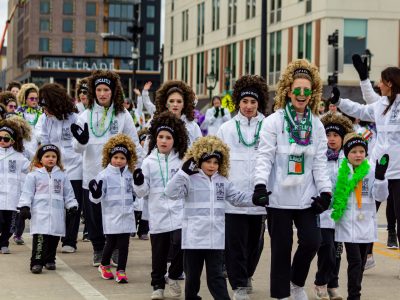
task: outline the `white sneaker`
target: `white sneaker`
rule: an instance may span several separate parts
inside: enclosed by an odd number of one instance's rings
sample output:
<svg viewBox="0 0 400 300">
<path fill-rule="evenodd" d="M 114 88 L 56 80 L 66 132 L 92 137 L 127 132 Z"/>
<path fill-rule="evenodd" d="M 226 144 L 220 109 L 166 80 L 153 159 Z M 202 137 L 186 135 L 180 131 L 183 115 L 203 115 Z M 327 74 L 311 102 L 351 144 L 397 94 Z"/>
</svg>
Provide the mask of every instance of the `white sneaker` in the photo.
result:
<svg viewBox="0 0 400 300">
<path fill-rule="evenodd" d="M 8 247 L 4 246 L 2 247 L 1 248 L 1 253 L 4 254 L 10 254 L 10 251 Z"/>
<path fill-rule="evenodd" d="M 64 245 L 62 248 L 61 252 L 64 253 L 75 253 L 76 251 L 77 250 L 73 247 L 68 245 Z"/>
<path fill-rule="evenodd" d="M 238 287 L 238 288 L 234 290 L 233 299 L 234 300 L 250 300 L 250 299 L 247 292 L 247 287 Z"/>
<path fill-rule="evenodd" d="M 291 282 L 290 283 L 290 289 L 291 295 L 293 299 L 294 300 L 308 300 L 308 297 L 304 289 L 304 287 L 300 287 Z"/>
<path fill-rule="evenodd" d="M 164 289 L 156 289 L 158 290 L 154 290 L 151 296 L 151 299 L 155 299 L 160 300 L 164 299 Z"/>
<path fill-rule="evenodd" d="M 315 285 L 314 289 L 315 297 L 318 300 L 330 300 L 330 296 L 328 295 L 327 286 L 328 285 L 319 286 Z"/>
<path fill-rule="evenodd" d="M 180 297 L 182 292 L 178 281 L 177 280 L 173 280 L 169 278 L 168 277 L 169 292 L 172 297 Z"/>
<path fill-rule="evenodd" d="M 367 270 L 372 268 L 376 266 L 376 263 L 374 259 L 373 255 L 371 255 L 367 257 L 366 263 L 364 267 L 364 270 Z"/>
</svg>

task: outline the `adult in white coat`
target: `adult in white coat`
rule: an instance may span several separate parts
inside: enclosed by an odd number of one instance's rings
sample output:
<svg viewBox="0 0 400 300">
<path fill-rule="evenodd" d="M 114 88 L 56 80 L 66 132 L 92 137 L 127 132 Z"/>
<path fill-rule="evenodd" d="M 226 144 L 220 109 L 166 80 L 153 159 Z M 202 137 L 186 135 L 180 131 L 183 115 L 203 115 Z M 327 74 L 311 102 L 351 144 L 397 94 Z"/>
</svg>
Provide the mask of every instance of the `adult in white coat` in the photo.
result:
<svg viewBox="0 0 400 300">
<path fill-rule="evenodd" d="M 231 119 L 231 116 L 229 110 L 221 106 L 221 98 L 218 96 L 214 96 L 212 99 L 211 108 L 207 109 L 204 121 L 201 125 L 201 129 L 209 130 L 208 131 L 208 135 L 216 135 L 221 125 Z"/>
<path fill-rule="evenodd" d="M 321 243 L 321 236 L 316 215 L 329 208 L 331 197 L 331 186 L 326 161 L 327 141 L 324 128 L 318 116 L 319 103 L 321 100 L 322 84 L 317 67 L 311 64 L 306 60 L 296 60 L 289 64 L 278 83 L 275 101 L 275 112 L 264 121 L 261 131 L 259 151 L 257 157 L 255 171 L 255 188 L 253 199 L 255 204 L 268 206 L 268 228 L 271 239 L 271 298 L 286 299 L 291 295 L 296 300 L 308 298 L 303 288 L 309 271 L 310 265 Z M 293 237 L 293 222 L 297 228 L 298 240 L 298 246 L 292 262 L 291 256 Z"/>
</svg>

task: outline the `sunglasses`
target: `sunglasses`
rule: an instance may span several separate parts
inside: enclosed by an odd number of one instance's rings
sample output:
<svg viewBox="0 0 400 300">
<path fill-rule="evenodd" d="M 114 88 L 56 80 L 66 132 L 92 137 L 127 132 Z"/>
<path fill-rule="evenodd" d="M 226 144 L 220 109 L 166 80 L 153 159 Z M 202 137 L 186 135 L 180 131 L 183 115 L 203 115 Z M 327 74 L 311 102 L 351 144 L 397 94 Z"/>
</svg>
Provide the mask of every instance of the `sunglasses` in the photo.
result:
<svg viewBox="0 0 400 300">
<path fill-rule="evenodd" d="M 9 137 L 0 136 L 0 142 L 3 141 L 6 143 L 10 142 L 12 139 L 13 138 Z"/>
<path fill-rule="evenodd" d="M 80 94 L 87 95 L 88 93 L 88 91 L 84 90 L 82 90 L 78 93 Z"/>
<path fill-rule="evenodd" d="M 36 97 L 29 97 L 31 98 L 27 98 L 27 100 L 34 101 L 38 101 L 38 98 Z"/>
<path fill-rule="evenodd" d="M 17 106 L 15 105 L 7 105 L 8 108 L 17 108 Z"/>
<path fill-rule="evenodd" d="M 297 87 L 293 89 L 292 93 L 296 96 L 302 95 L 301 94 L 301 92 L 302 88 L 298 87 Z M 308 88 L 303 88 L 303 92 L 304 96 L 306 96 L 307 97 L 312 95 L 312 90 Z"/>
</svg>

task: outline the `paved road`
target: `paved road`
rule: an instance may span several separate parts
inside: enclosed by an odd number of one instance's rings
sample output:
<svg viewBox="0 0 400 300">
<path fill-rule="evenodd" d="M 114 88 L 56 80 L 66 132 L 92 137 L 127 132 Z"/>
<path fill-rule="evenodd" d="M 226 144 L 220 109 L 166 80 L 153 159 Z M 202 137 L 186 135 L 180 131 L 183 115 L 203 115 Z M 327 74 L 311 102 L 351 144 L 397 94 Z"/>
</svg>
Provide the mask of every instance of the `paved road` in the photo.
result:
<svg viewBox="0 0 400 300">
<path fill-rule="evenodd" d="M 29 234 L 25 233 L 26 245 L 20 246 L 11 243 L 10 248 L 13 254 L 7 255 L 0 255 L 0 299 L 66 299 L 70 300 L 77 299 L 130 299 L 139 300 L 150 299 L 151 290 L 150 283 L 151 255 L 149 241 L 142 241 L 135 238 L 131 239 L 127 270 L 129 284 L 120 285 L 112 281 L 106 281 L 100 278 L 96 268 L 91 267 L 92 248 L 90 243 L 78 242 L 78 252 L 74 254 L 63 254 L 59 252 L 57 258 L 57 271 L 45 271 L 40 275 L 31 274 L 29 270 L 30 247 L 31 241 Z M 377 299 L 381 300 L 400 299 L 400 282 L 398 278 L 400 267 L 400 250 L 387 250 L 385 244 L 387 235 L 384 226 L 384 206 L 382 206 L 379 215 L 379 241 L 375 245 L 375 258 L 378 265 L 373 269 L 366 271 L 363 282 L 362 299 L 367 300 Z M 266 245 L 256 273 L 254 277 L 254 292 L 251 296 L 252 300 L 269 299 L 269 285 L 270 249 L 268 234 L 266 233 Z M 346 274 L 347 262 L 343 253 L 342 262 L 342 267 L 340 275 L 340 292 L 346 296 Z M 309 298 L 314 300 L 312 291 L 315 268 L 314 260 L 306 285 Z M 204 273 L 200 294 L 205 300 L 212 299 L 207 289 Z"/>
</svg>

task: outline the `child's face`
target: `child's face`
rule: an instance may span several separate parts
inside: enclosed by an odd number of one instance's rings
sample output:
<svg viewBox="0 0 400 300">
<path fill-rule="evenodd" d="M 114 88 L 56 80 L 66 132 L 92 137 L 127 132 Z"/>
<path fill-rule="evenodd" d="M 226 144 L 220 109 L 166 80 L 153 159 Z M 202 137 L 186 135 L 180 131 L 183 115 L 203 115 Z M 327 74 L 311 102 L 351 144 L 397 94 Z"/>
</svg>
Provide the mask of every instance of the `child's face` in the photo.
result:
<svg viewBox="0 0 400 300">
<path fill-rule="evenodd" d="M 38 106 L 38 94 L 35 92 L 30 92 L 27 97 L 26 99 L 26 103 L 28 107 L 35 108 Z"/>
<path fill-rule="evenodd" d="M 354 146 L 350 151 L 347 158 L 351 165 L 353 165 L 353 167 L 357 167 L 358 166 L 362 163 L 366 156 L 366 154 L 365 149 L 361 146 Z"/>
<path fill-rule="evenodd" d="M 179 93 L 177 92 L 170 94 L 167 100 L 167 104 L 166 105 L 168 110 L 174 114 L 178 117 L 180 117 L 182 113 L 182 111 L 184 107 L 184 101 L 183 96 Z"/>
<path fill-rule="evenodd" d="M 342 144 L 342 140 L 341 136 L 338 133 L 331 131 L 327 133 L 328 145 L 329 148 L 335 151 L 339 151 L 341 148 Z"/>
<path fill-rule="evenodd" d="M 121 153 L 116 153 L 116 154 L 112 156 L 111 161 L 111 165 L 115 167 L 121 168 L 126 166 L 127 164 L 127 160 L 125 156 Z"/>
<path fill-rule="evenodd" d="M 206 175 L 211 177 L 213 175 L 218 171 L 219 165 L 218 160 L 215 158 L 213 157 L 201 163 L 201 168 L 202 170 Z"/>
<path fill-rule="evenodd" d="M 57 154 L 53 151 L 46 151 L 42 157 L 41 161 L 40 161 L 43 166 L 47 168 L 53 168 L 57 163 Z"/>
<path fill-rule="evenodd" d="M 103 84 L 99 84 L 95 89 L 96 97 L 97 100 L 99 105 L 105 107 L 109 107 L 111 104 L 112 91 L 111 90 L 107 85 Z"/>
<path fill-rule="evenodd" d="M 3 131 L 0 131 L 0 147 L 3 148 L 7 148 L 11 147 L 14 143 L 14 141 L 7 132 Z"/>
<path fill-rule="evenodd" d="M 167 154 L 169 154 L 172 149 L 174 142 L 173 136 L 172 135 L 169 131 L 163 130 L 162 130 L 158 133 L 157 138 L 157 147 L 160 153 Z"/>
</svg>

